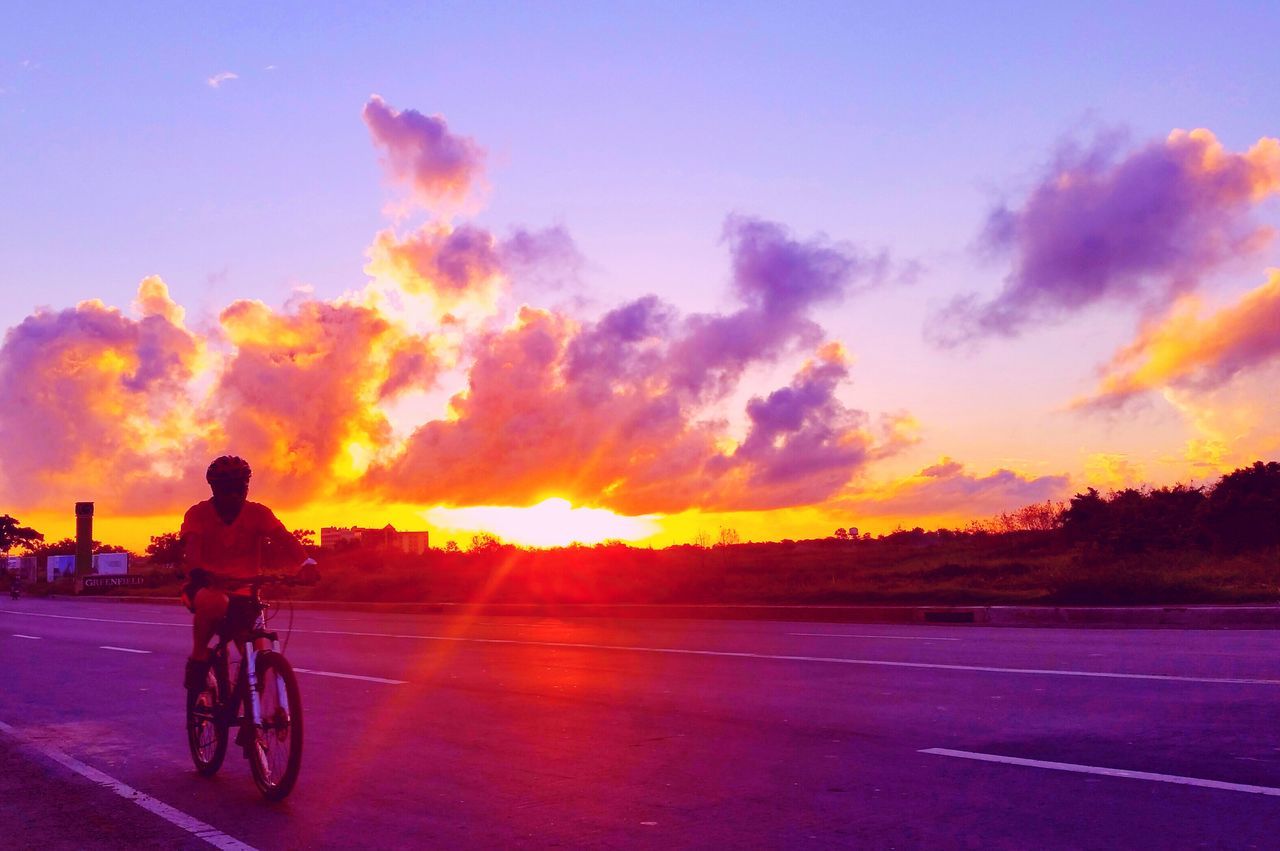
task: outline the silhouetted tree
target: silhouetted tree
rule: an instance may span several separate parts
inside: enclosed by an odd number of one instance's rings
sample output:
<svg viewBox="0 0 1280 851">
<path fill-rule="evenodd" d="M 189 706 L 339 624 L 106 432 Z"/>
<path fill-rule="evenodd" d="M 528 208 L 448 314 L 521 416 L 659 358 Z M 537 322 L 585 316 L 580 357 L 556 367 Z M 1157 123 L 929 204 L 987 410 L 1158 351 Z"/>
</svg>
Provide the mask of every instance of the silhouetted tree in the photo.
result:
<svg viewBox="0 0 1280 851">
<path fill-rule="evenodd" d="M 1019 532 L 1024 531 L 1045 532 L 1060 528 L 1063 522 L 1062 517 L 1066 507 L 1062 501 L 1048 500 L 1042 503 L 1035 503 L 1022 507 L 1011 513 L 1002 513 L 997 519 L 999 527 L 996 531 L 1007 532 Z"/>
<path fill-rule="evenodd" d="M 502 545 L 501 541 L 495 536 L 489 533 L 483 532 L 473 536 L 468 547 L 468 552 L 473 553 L 489 553 L 501 549 Z"/>
<path fill-rule="evenodd" d="M 1224 476 L 1214 487 L 1203 504 L 1198 520 L 1201 529 L 1216 548 L 1230 552 L 1280 544 L 1280 463 L 1259 461 L 1250 467 L 1242 468 Z"/>
<path fill-rule="evenodd" d="M 1095 488 L 1090 487 L 1083 493 L 1077 493 L 1072 497 L 1068 506 L 1062 515 L 1063 527 L 1071 540 L 1079 542 L 1097 542 L 1106 524 L 1107 510 L 1107 502 Z"/>
<path fill-rule="evenodd" d="M 176 564 L 180 561 L 182 553 L 181 541 L 178 533 L 172 532 L 151 537 L 145 551 L 147 556 L 156 564 Z"/>
<path fill-rule="evenodd" d="M 44 535 L 29 527 L 22 527 L 17 520 L 8 514 L 0 516 L 0 552 L 7 552 L 16 545 L 21 545 L 24 549 L 31 550 L 39 542 L 44 541 Z"/>
</svg>

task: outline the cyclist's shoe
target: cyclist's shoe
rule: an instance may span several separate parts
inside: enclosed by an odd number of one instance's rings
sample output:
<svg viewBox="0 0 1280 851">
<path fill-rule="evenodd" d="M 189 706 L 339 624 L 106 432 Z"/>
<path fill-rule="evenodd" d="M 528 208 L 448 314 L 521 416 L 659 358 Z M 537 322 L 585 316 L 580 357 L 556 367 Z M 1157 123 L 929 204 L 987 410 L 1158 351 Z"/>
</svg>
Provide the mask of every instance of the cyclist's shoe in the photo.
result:
<svg viewBox="0 0 1280 851">
<path fill-rule="evenodd" d="M 207 682 L 207 675 L 211 666 L 210 660 L 198 660 L 187 658 L 184 676 L 184 685 L 186 689 L 199 691 L 205 689 Z"/>
</svg>

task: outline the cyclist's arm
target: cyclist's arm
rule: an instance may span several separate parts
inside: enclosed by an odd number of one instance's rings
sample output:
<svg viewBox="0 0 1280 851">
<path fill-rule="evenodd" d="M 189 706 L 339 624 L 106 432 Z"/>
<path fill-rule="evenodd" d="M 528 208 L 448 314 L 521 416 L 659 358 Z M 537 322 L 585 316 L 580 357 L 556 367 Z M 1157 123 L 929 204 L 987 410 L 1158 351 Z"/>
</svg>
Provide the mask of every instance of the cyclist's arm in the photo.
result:
<svg viewBox="0 0 1280 851">
<path fill-rule="evenodd" d="M 177 570 L 180 575 L 190 572 L 194 568 L 203 567 L 203 537 L 198 530 L 197 523 L 193 517 L 194 507 L 185 514 L 179 533 L 180 549 Z"/>
<path fill-rule="evenodd" d="M 266 507 L 266 535 L 273 541 L 278 541 L 291 565 L 297 566 L 309 559 L 309 555 L 305 548 L 274 514 L 270 509 Z"/>
</svg>

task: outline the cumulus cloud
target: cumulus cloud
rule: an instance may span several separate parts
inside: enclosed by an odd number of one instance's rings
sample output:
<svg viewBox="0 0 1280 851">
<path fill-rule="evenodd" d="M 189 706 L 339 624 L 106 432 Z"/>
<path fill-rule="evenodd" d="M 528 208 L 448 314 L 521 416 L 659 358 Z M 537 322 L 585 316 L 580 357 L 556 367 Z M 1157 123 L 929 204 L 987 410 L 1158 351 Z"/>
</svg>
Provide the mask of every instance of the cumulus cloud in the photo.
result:
<svg viewBox="0 0 1280 851">
<path fill-rule="evenodd" d="M 837 500 L 843 510 L 856 516 L 874 517 L 942 518 L 983 516 L 1011 510 L 1034 503 L 1062 497 L 1068 492 L 1070 481 L 1067 475 L 1034 476 L 1007 469 L 999 469 L 985 475 L 971 473 L 958 461 L 945 457 L 937 462 L 906 478 L 851 492 Z"/>
<path fill-rule="evenodd" d="M 428 116 L 411 109 L 397 110 L 386 103 L 380 96 L 375 95 L 364 105 L 363 116 L 374 142 L 383 152 L 383 164 L 393 179 L 409 188 L 414 198 L 426 207 L 433 208 L 444 202 L 458 202 L 465 198 L 480 178 L 483 170 L 484 152 L 472 139 L 451 133 L 444 118 L 438 115 Z"/>
<path fill-rule="evenodd" d="M 259 493 L 286 507 L 324 496 L 358 479 L 371 462 L 395 448 L 392 431 L 380 406 L 411 390 L 432 387 L 439 367 L 431 341 L 361 305 L 304 298 L 281 311 L 253 301 L 238 301 L 221 312 L 216 335 L 199 335 L 183 327 L 184 310 L 171 299 L 164 281 L 155 276 L 142 280 L 134 304 L 137 320 L 93 300 L 66 311 L 37 313 L 9 331 L 0 350 L 0 441 L 3 452 L 0 497 L 26 505 L 57 506 L 93 494 L 113 511 L 139 513 L 175 509 L 201 491 L 203 467 L 213 455 L 228 451 L 250 457 L 259 473 Z"/>
<path fill-rule="evenodd" d="M 157 274 L 143 279 L 140 283 L 137 295 L 132 305 L 135 312 L 144 317 L 159 316 L 178 328 L 183 327 L 186 311 L 172 300 L 166 283 Z"/>
<path fill-rule="evenodd" d="M 513 281 L 526 283 L 537 289 L 554 290 L 577 282 L 585 261 L 571 236 L 562 225 L 536 230 L 517 228 L 500 245 L 499 252 L 508 275 Z"/>
<path fill-rule="evenodd" d="M 731 314 L 694 314 L 687 319 L 685 332 L 675 348 L 672 384 L 677 390 L 697 396 L 721 397 L 735 387 L 745 368 L 753 362 L 774 360 L 790 351 L 817 346 L 825 334 L 808 313 L 819 305 L 836 303 L 848 295 L 883 282 L 889 269 L 885 255 L 866 255 L 849 245 L 836 245 L 821 237 L 800 241 L 779 223 L 742 216 L 729 217 L 723 235 L 730 251 L 733 271 L 732 290 L 745 305 Z"/>
<path fill-rule="evenodd" d="M 442 315 L 464 303 L 475 303 L 491 308 L 502 279 L 502 263 L 499 248 L 492 234 L 485 229 L 469 225 L 454 228 L 440 223 L 429 223 L 403 239 L 390 230 L 379 232 L 369 250 L 369 261 L 364 270 L 374 278 L 387 279 L 405 292 L 428 296 Z"/>
<path fill-rule="evenodd" d="M 1085 481 L 1091 486 L 1103 489 L 1116 490 L 1141 485 L 1146 479 L 1144 466 L 1121 453 L 1093 453 L 1086 458 L 1084 468 Z"/>
<path fill-rule="evenodd" d="M 985 302 L 973 295 L 959 297 L 931 321 L 926 334 L 937 344 L 947 346 L 984 337 L 1017 335 L 1032 324 L 1053 320 L 1106 299 L 1127 299 L 1162 305 L 1194 286 L 1202 276 L 1233 258 L 1258 250 L 1273 235 L 1271 230 L 1252 223 L 1249 214 L 1260 201 L 1280 190 L 1280 140 L 1265 137 L 1244 153 L 1229 152 L 1208 130 L 1174 131 L 1167 138 L 1118 157 L 1110 143 L 1064 152 L 1018 207 L 1003 206 L 992 213 L 981 239 L 991 251 L 1013 255 L 1013 269 L 999 294 Z"/>
<path fill-rule="evenodd" d="M 1184 418 L 1191 435 L 1186 444 L 1182 458 L 1169 459 L 1174 463 L 1185 460 L 1200 474 L 1224 473 L 1262 458 L 1272 458 L 1280 455 L 1280 406 L 1276 402 L 1275 388 L 1280 385 L 1280 359 L 1272 359 L 1241 372 L 1229 381 L 1215 384 L 1172 385 L 1163 389 L 1160 395 Z"/>
<path fill-rule="evenodd" d="M 486 316 L 495 310 L 498 298 L 509 291 L 513 284 L 523 282 L 536 291 L 552 290 L 575 278 L 582 261 L 575 245 L 562 227 L 537 231 L 518 229 L 504 239 L 499 239 L 487 229 L 468 224 L 458 226 L 432 221 L 402 237 L 390 228 L 378 233 L 368 251 L 367 274 L 397 291 L 427 299 L 436 318 L 461 312 Z"/>
<path fill-rule="evenodd" d="M 1119 350 L 1104 368 L 1095 394 L 1074 403 L 1082 407 L 1115 407 L 1139 395 L 1170 386 L 1207 389 L 1224 384 L 1239 373 L 1280 357 L 1280 270 L 1271 270 L 1267 282 L 1246 293 L 1239 301 L 1204 317 L 1201 301 L 1193 296 L 1184 297 L 1165 315 L 1146 324 L 1134 340 Z"/>
<path fill-rule="evenodd" d="M 371 480 L 396 498 L 459 504 L 532 504 L 551 494 L 636 514 L 701 507 L 723 509 L 805 504 L 835 493 L 877 450 L 901 440 L 896 430 L 883 441 L 869 429 L 865 413 L 844 408 L 834 393 L 847 374 L 847 358 L 839 345 L 823 345 L 789 385 L 748 403 L 748 435 L 737 445 L 729 438 L 726 424 L 707 414 L 708 406 L 732 393 L 749 366 L 768 363 L 821 340 L 822 330 L 806 313 L 814 306 L 835 300 L 877 278 L 883 265 L 821 239 L 798 240 L 778 224 L 737 217 L 727 227 L 735 293 L 743 304 L 731 313 L 685 315 L 651 294 L 621 306 L 588 323 L 558 312 L 523 308 L 514 326 L 488 335 L 477 344 L 467 390 L 451 400 L 451 417 L 423 424 L 410 438 L 403 456 L 373 472 Z"/>
<path fill-rule="evenodd" d="M 217 415 L 219 440 L 264 467 L 273 498 L 285 505 L 301 503 L 357 479 L 392 443 L 392 430 L 378 403 L 414 387 L 430 387 L 437 368 L 426 340 L 409 335 L 375 311 L 361 305 L 304 300 L 290 312 L 275 311 L 259 301 L 239 301 L 226 308 L 220 316 L 221 329 L 234 350 L 219 376 L 212 403 Z"/>
<path fill-rule="evenodd" d="M 0 493 L 9 502 L 42 507 L 63 506 L 89 492 L 109 505 L 142 511 L 170 504 L 178 484 L 189 477 L 192 448 L 198 452 L 208 427 L 192 409 L 188 386 L 200 364 L 202 343 L 173 319 L 181 319 L 160 278 L 148 278 L 139 289 L 142 318 L 133 319 L 97 301 L 86 301 L 69 310 L 37 312 L 7 332 L 0 350 L 0 447 L 4 447 Z"/>
<path fill-rule="evenodd" d="M 723 508 L 770 507 L 811 504 L 821 501 L 838 491 L 869 458 L 875 443 L 864 412 L 848 409 L 835 396 L 836 389 L 848 376 L 848 357 L 840 343 L 830 343 L 822 347 L 787 386 L 751 400 L 746 407 L 751 426 L 745 440 L 732 454 L 709 462 L 709 470 L 740 468 L 743 488 L 720 489 L 719 499 Z"/>
<path fill-rule="evenodd" d="M 722 312 L 685 313 L 652 294 L 634 298 L 594 318 L 525 305 L 504 328 L 498 312 L 518 282 L 549 288 L 579 273 L 581 258 L 564 228 L 513 231 L 503 239 L 476 225 L 430 220 L 402 234 L 390 229 L 377 234 L 369 251 L 367 287 L 329 301 L 301 291 L 281 307 L 239 299 L 193 331 L 162 278 L 142 280 L 130 316 L 97 302 L 33 315 L 6 335 L 0 358 L 0 495 L 30 504 L 32 493 L 54 504 L 110 492 L 116 512 L 178 510 L 202 491 L 201 473 L 210 456 L 232 451 L 255 464 L 255 494 L 284 509 L 336 496 L 451 505 L 533 505 L 553 496 L 634 515 L 691 509 L 748 510 L 816 504 L 838 493 L 868 464 L 915 442 L 915 423 L 902 411 L 874 420 L 839 398 L 849 378 L 849 357 L 815 319 L 816 313 L 895 275 L 890 258 L 820 236 L 800 238 L 776 222 L 735 215 L 724 226 L 734 305 Z M 426 201 L 461 197 L 479 175 L 482 156 L 472 141 L 451 134 L 442 119 L 392 109 L 376 97 L 365 108 L 365 118 L 390 172 Z M 466 379 L 444 417 L 392 427 L 389 410 L 399 418 L 419 400 L 402 397 L 432 390 L 443 370 Z M 792 362 L 804 361 L 785 384 L 751 397 L 735 426 L 725 419 L 748 371 Z"/>
</svg>

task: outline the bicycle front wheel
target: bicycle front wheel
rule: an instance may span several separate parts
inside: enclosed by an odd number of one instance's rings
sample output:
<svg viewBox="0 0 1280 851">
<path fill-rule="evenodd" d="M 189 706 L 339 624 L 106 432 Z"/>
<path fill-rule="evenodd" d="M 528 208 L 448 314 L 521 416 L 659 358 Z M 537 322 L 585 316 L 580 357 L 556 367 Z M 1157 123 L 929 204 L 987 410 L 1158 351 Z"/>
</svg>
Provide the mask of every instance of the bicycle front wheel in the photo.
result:
<svg viewBox="0 0 1280 851">
<path fill-rule="evenodd" d="M 287 796 L 295 785 L 300 771 L 303 741 L 302 703 L 295 673 L 286 659 L 278 653 L 267 651 L 258 656 L 257 682 L 260 689 L 262 724 L 255 729 L 255 738 L 250 756 L 250 765 L 254 780 L 262 794 L 270 800 L 280 800 Z"/>
<path fill-rule="evenodd" d="M 217 772 L 223 763 L 228 745 L 228 727 L 222 715 L 222 708 L 226 698 L 222 679 L 217 675 L 218 665 L 213 665 L 207 673 L 205 685 L 202 690 L 189 689 L 187 693 L 187 728 L 189 749 L 197 772 L 204 776 L 211 776 Z"/>
</svg>

